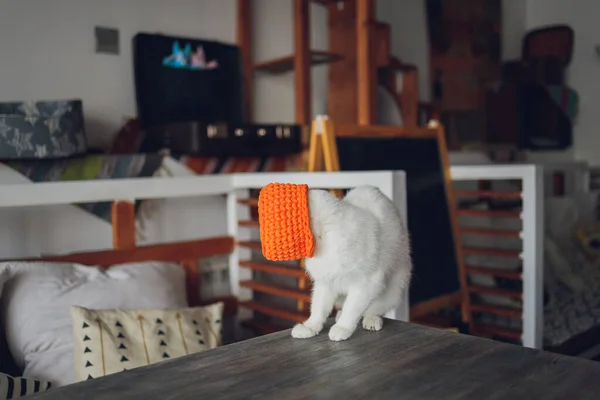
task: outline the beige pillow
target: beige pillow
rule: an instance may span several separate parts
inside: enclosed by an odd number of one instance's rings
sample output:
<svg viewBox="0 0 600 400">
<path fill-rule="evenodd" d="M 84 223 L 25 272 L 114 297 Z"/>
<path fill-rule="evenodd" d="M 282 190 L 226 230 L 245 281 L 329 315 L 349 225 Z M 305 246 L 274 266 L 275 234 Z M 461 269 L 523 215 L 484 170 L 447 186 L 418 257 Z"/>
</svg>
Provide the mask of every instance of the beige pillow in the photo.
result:
<svg viewBox="0 0 600 400">
<path fill-rule="evenodd" d="M 144 366 L 217 347 L 221 342 L 221 323 L 224 304 L 220 302 L 204 307 L 177 309 L 104 310 L 91 310 L 75 306 L 71 308 L 74 335 L 75 373 L 77 381 L 87 380 L 138 367 Z"/>
</svg>

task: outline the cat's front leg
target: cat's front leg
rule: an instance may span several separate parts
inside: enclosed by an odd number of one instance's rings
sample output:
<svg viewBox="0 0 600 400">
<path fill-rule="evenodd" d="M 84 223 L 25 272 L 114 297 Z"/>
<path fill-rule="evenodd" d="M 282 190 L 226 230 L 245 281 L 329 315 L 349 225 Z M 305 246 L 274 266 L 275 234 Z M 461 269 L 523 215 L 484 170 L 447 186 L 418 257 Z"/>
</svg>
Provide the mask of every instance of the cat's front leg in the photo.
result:
<svg viewBox="0 0 600 400">
<path fill-rule="evenodd" d="M 302 324 L 298 324 L 293 328 L 291 333 L 292 337 L 300 339 L 313 337 L 319 334 L 332 310 L 337 296 L 327 285 L 321 284 L 315 282 L 311 299 L 311 313 L 309 319 Z"/>
</svg>

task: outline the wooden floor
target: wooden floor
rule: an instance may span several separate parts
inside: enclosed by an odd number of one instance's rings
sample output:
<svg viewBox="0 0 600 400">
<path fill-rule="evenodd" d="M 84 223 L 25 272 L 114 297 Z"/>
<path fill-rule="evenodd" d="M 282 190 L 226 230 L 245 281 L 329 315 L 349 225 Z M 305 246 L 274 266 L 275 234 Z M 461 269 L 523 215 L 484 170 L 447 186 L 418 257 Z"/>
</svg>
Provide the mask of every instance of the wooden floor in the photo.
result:
<svg viewBox="0 0 600 400">
<path fill-rule="evenodd" d="M 350 340 L 343 342 L 330 342 L 325 332 L 313 339 L 295 340 L 285 331 L 158 364 L 52 390 L 32 398 L 37 400 L 50 399 L 224 399 L 443 399 L 511 399 L 600 399 L 600 363 L 544 352 L 416 325 L 387 320 L 381 333 L 366 332 L 360 327 Z"/>
</svg>

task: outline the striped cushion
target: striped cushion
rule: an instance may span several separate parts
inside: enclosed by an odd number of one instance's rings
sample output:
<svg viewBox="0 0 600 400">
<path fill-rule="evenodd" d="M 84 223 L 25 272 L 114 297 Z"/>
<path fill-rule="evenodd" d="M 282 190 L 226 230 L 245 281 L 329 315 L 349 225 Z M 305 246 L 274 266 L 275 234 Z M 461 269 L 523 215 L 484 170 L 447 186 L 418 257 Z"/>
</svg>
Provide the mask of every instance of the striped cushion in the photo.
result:
<svg viewBox="0 0 600 400">
<path fill-rule="evenodd" d="M 16 399 L 28 395 L 45 391 L 51 388 L 51 383 L 49 382 L 20 377 L 16 378 L 2 373 L 0 373 L 0 400 Z"/>
</svg>

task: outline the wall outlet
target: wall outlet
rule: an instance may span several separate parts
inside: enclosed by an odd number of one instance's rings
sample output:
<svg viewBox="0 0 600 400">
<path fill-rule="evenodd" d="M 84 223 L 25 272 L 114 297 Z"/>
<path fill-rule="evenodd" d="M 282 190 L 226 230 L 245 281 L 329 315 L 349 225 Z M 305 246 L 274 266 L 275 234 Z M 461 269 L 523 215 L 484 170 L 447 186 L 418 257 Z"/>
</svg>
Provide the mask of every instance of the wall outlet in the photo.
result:
<svg viewBox="0 0 600 400">
<path fill-rule="evenodd" d="M 103 27 L 95 26 L 95 34 L 96 52 L 99 53 L 119 55 L 120 50 L 119 29 L 113 28 Z"/>
</svg>

